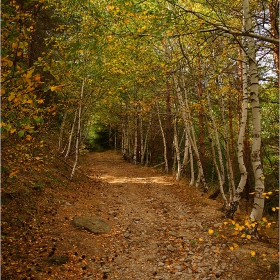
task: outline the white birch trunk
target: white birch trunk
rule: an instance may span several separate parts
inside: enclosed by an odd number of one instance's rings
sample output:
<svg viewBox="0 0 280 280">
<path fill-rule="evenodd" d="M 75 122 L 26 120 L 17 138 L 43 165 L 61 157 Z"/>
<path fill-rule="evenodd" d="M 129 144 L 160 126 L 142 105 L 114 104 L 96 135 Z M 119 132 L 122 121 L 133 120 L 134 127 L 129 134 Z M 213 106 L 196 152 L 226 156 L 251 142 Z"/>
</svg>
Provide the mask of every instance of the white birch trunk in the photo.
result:
<svg viewBox="0 0 280 280">
<path fill-rule="evenodd" d="M 185 171 L 189 158 L 189 145 L 190 147 L 189 143 L 188 136 L 186 132 L 186 128 L 184 131 L 185 137 L 184 150 L 184 154 L 181 166 L 181 173 L 182 175 L 186 172 Z"/>
<path fill-rule="evenodd" d="M 220 172 L 222 186 L 224 186 L 225 178 L 225 173 L 223 160 L 221 148 L 218 132 L 216 123 L 212 110 L 212 108 L 209 93 L 207 90 L 207 99 L 209 111 L 209 115 L 212 123 L 215 136 L 215 141 L 218 154 L 219 163 L 220 167 Z"/>
<path fill-rule="evenodd" d="M 222 176 L 222 175 L 218 166 L 216 158 L 216 153 L 214 144 L 213 140 L 213 136 L 210 128 L 208 123 L 207 122 L 207 127 L 210 140 L 212 153 L 213 157 L 213 160 L 214 166 L 216 170 L 218 178 L 220 190 L 220 192 L 224 201 L 224 206 L 227 207 L 228 203 L 227 197 L 226 196 L 224 192 L 224 182 Z"/>
<path fill-rule="evenodd" d="M 81 130 L 81 121 L 82 103 L 84 90 L 85 80 L 84 78 L 83 81 L 81 89 L 80 98 L 78 114 L 78 123 L 76 139 L 75 160 L 72 170 L 70 178 L 70 181 L 73 178 L 76 166 L 78 161 L 79 151 L 79 142 Z"/>
<path fill-rule="evenodd" d="M 69 137 L 67 149 L 65 156 L 65 160 L 66 160 L 69 154 L 71 147 L 72 140 L 75 126 L 77 117 L 77 111 L 76 109 L 73 122 L 71 130 Z"/>
<path fill-rule="evenodd" d="M 191 173 L 191 177 L 189 185 L 192 186 L 194 185 L 194 174 L 195 176 L 194 172 L 194 168 L 193 157 L 192 148 L 190 144 L 189 146 L 190 161 Z"/>
<path fill-rule="evenodd" d="M 60 129 L 59 139 L 58 148 L 59 152 L 62 152 L 63 135 L 65 125 L 68 112 L 66 109 L 64 116 L 63 117 L 62 123 Z"/>
<path fill-rule="evenodd" d="M 165 172 L 167 173 L 169 172 L 168 167 L 167 150 L 166 140 L 165 135 L 162 124 L 161 120 L 160 115 L 159 109 L 158 102 L 156 102 L 158 118 L 159 123 L 161 132 L 162 134 L 164 149 L 164 156 L 165 168 Z"/>
<path fill-rule="evenodd" d="M 233 199 L 233 198 L 235 191 L 235 185 L 233 176 L 233 172 L 230 155 L 229 146 L 229 132 L 228 127 L 225 120 L 226 119 L 225 112 L 225 108 L 223 95 L 220 100 L 221 100 L 221 107 L 222 117 L 224 136 L 225 141 L 226 159 L 226 163 L 228 180 L 229 188 L 229 199 L 230 203 Z"/>
<path fill-rule="evenodd" d="M 149 135 L 152 122 L 152 113 L 150 113 L 150 115 L 148 127 L 145 138 L 142 149 L 141 156 L 141 164 L 144 165 L 145 154 L 147 153 L 147 158 L 148 156 L 147 147 L 148 139 Z"/>
<path fill-rule="evenodd" d="M 183 97 L 177 81 L 175 77 L 174 78 L 174 82 L 177 95 L 179 103 L 181 110 L 182 117 L 184 121 L 185 128 L 188 134 L 188 138 L 195 154 L 197 162 L 198 170 L 198 179 L 196 185 L 201 181 L 203 185 L 205 193 L 206 192 L 208 191 L 208 187 L 205 180 L 202 166 L 199 155 L 198 148 L 197 148 L 195 135 L 192 122 L 191 121 L 190 111 L 188 105 L 187 100 L 183 101 Z M 192 137 L 190 131 L 190 130 L 191 128 L 192 135 Z M 190 129 L 189 126 L 189 122 L 191 127 Z"/>
<path fill-rule="evenodd" d="M 237 155 L 238 159 L 238 163 L 240 174 L 240 180 L 237 188 L 234 195 L 233 200 L 230 204 L 230 206 L 226 216 L 229 218 L 233 219 L 233 217 L 238 208 L 242 193 L 246 184 L 247 180 L 248 173 L 245 165 L 244 158 L 244 142 L 246 126 L 247 121 L 248 109 L 248 90 L 247 67 L 247 56 L 242 48 L 242 78 L 243 90 L 242 111 L 241 122 L 239 132 L 237 145 L 238 151 Z M 243 45 L 245 48 L 245 42 L 243 38 Z"/>
<path fill-rule="evenodd" d="M 137 148 L 138 140 L 137 142 L 138 138 L 138 117 L 136 114 L 134 121 L 134 142 L 133 157 L 133 162 L 136 166 L 137 162 Z"/>
<path fill-rule="evenodd" d="M 261 119 L 260 112 L 258 71 L 257 66 L 256 60 L 256 56 L 255 43 L 253 38 L 249 37 L 247 38 L 248 44 L 248 52 L 247 52 L 249 63 L 249 69 L 248 73 L 250 78 L 250 97 L 252 109 L 252 122 L 253 126 L 252 145 L 252 163 L 254 174 L 255 184 L 254 205 L 250 215 L 250 219 L 261 220 L 263 214 L 264 204 L 264 196 L 261 196 L 265 189 L 264 182 L 264 177 L 260 154 L 261 148 Z M 253 28 L 252 20 L 250 12 L 249 4 L 249 0 L 242 0 L 245 24 L 245 32 L 251 32 Z"/>
<path fill-rule="evenodd" d="M 176 180 L 180 180 L 181 172 L 181 165 L 180 152 L 178 139 L 177 124 L 177 119 L 175 114 L 173 122 L 174 128 L 174 143 L 175 151 L 177 162 L 177 167 Z"/>
</svg>

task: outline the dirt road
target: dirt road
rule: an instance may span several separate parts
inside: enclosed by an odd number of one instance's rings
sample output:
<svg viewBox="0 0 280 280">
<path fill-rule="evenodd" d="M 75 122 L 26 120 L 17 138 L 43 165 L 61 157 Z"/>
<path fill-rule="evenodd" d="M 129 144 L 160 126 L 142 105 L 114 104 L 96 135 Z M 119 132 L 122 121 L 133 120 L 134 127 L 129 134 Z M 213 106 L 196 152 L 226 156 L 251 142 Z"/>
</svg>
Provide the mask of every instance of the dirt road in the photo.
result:
<svg viewBox="0 0 280 280">
<path fill-rule="evenodd" d="M 257 241 L 236 239 L 225 226 L 221 218 L 222 213 L 217 210 L 221 205 L 203 196 L 199 190 L 192 189 L 185 184 L 179 184 L 171 176 L 167 176 L 153 169 L 133 165 L 124 161 L 119 153 L 110 152 L 87 154 L 81 158 L 80 172 L 87 175 L 85 180 L 74 180 L 68 188 L 55 193 L 53 200 L 56 206 L 41 218 L 41 226 L 36 236 L 26 237 L 33 251 L 26 252 L 25 261 L 21 261 L 21 274 L 26 269 L 31 277 L 13 277 L 7 277 L 2 279 L 121 279 L 145 280 L 154 279 L 170 280 L 215 279 L 278 279 L 277 269 L 271 270 L 272 261 L 278 263 L 277 248 Z M 109 234 L 94 235 L 85 230 L 76 229 L 71 222 L 74 216 L 89 215 L 100 217 L 109 223 L 111 227 Z M 257 258 L 253 261 L 250 251 L 255 250 Z M 55 256 L 57 261 L 53 262 Z"/>
</svg>

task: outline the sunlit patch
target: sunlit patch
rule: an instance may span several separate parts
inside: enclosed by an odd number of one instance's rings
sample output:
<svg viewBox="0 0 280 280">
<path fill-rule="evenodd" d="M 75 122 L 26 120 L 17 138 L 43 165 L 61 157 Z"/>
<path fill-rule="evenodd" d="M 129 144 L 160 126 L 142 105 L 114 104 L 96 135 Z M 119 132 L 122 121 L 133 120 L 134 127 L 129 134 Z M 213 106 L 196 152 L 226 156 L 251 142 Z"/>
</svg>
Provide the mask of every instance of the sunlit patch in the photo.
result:
<svg viewBox="0 0 280 280">
<path fill-rule="evenodd" d="M 165 185 L 172 185 L 172 183 L 168 182 L 165 177 L 160 176 L 150 177 L 144 177 L 146 178 L 138 177 L 122 177 L 120 178 L 105 174 L 103 175 L 101 175 L 100 178 L 107 182 L 111 184 L 124 184 L 128 183 L 143 184 L 149 184 L 153 183 Z"/>
</svg>

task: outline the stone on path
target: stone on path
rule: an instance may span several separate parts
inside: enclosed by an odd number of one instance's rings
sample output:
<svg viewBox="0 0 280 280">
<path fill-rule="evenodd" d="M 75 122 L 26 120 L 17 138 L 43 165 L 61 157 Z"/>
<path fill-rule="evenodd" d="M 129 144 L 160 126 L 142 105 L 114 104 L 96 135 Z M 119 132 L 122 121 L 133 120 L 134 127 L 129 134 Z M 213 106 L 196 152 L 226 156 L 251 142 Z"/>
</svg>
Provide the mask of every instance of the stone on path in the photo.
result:
<svg viewBox="0 0 280 280">
<path fill-rule="evenodd" d="M 109 224 L 103 219 L 99 217 L 85 216 L 78 216 L 73 218 L 73 225 L 77 227 L 78 228 L 85 229 L 92 233 L 97 234 L 102 234 L 109 233 L 109 232 L 111 228 Z"/>
</svg>

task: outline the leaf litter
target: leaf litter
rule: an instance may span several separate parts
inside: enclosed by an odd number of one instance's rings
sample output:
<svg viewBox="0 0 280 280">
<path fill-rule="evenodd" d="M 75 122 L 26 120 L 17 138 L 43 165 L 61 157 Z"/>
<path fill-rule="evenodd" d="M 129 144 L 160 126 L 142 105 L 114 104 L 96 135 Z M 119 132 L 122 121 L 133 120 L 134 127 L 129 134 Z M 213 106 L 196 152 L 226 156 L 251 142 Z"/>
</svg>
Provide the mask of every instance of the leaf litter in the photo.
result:
<svg viewBox="0 0 280 280">
<path fill-rule="evenodd" d="M 189 188 L 183 181 L 179 183 L 171 177 L 151 168 L 136 166 L 126 162 L 114 151 L 99 153 L 91 153 L 81 156 L 80 173 L 70 183 L 61 177 L 55 186 L 33 191 L 28 198 L 22 199 L 22 195 L 4 198 L 2 205 L 2 279 L 139 279 L 270 279 L 278 279 L 278 244 L 238 238 L 229 230 L 219 210 L 221 204 L 217 201 L 210 200 L 197 189 Z M 72 222 L 73 218 L 82 215 L 98 216 L 110 224 L 112 230 L 107 234 L 95 234 L 73 227 Z"/>
</svg>

